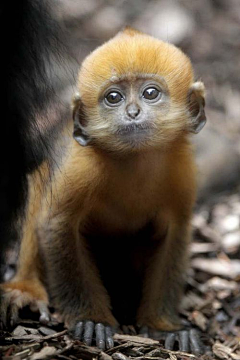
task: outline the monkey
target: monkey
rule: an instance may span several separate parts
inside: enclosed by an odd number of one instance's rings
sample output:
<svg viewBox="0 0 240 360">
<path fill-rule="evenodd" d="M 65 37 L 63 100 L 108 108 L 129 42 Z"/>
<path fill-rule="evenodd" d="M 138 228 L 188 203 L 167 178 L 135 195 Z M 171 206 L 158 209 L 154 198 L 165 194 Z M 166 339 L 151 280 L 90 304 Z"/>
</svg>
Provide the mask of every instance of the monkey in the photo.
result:
<svg viewBox="0 0 240 360">
<path fill-rule="evenodd" d="M 65 67 L 61 59 L 68 55 L 68 48 L 60 26 L 52 14 L 52 1 L 42 0 L 19 0 L 13 7 L 11 3 L 5 2 L 1 3 L 0 7 L 1 47 L 3 51 L 1 59 L 2 63 L 2 85 L 3 91 L 0 99 L 2 111 L 1 131 L 2 137 L 0 148 L 2 156 L 0 182 L 0 197 L 1 201 L 0 214 L 0 280 L 2 282 L 5 268 L 5 252 L 20 236 L 21 222 L 24 216 L 28 195 L 28 183 L 27 176 L 40 166 L 43 161 L 48 160 L 50 167 L 52 159 L 51 150 L 56 136 L 65 121 L 66 111 L 58 105 L 56 109 L 57 115 L 53 122 L 47 114 L 47 107 L 56 102 L 56 87 L 54 81 L 49 75 L 49 68 L 54 75 L 54 66 L 58 60 L 59 67 Z M 43 121 L 38 121 L 38 114 L 42 114 Z"/>
<path fill-rule="evenodd" d="M 38 192 L 35 185 L 29 205 L 30 220 L 25 224 L 18 272 L 13 280 L 1 285 L 4 296 L 4 305 L 0 311 L 1 323 L 16 322 L 18 311 L 23 305 L 29 304 L 38 309 L 42 322 L 49 322 L 48 304 L 52 305 L 75 338 L 82 340 L 88 345 L 96 344 L 101 349 L 114 347 L 113 334 L 120 325 L 134 324 L 140 333 L 150 337 L 154 331 L 160 334 L 166 334 L 165 346 L 171 348 L 178 338 L 180 350 L 199 353 L 203 351 L 198 335 L 193 330 L 183 329 L 178 312 L 183 292 L 185 271 L 188 265 L 188 249 L 191 238 L 191 217 L 196 195 L 196 169 L 190 135 L 201 131 L 206 122 L 204 107 L 205 89 L 202 81 L 195 81 L 191 61 L 179 48 L 131 28 L 127 27 L 107 42 L 92 52 L 81 64 L 78 79 L 78 91 L 73 101 L 73 124 L 68 123 L 74 138 L 69 138 L 68 151 L 46 190 Z M 47 179 L 47 173 L 43 167 L 43 172 Z M 10 315 L 6 318 L 7 308 Z"/>
</svg>

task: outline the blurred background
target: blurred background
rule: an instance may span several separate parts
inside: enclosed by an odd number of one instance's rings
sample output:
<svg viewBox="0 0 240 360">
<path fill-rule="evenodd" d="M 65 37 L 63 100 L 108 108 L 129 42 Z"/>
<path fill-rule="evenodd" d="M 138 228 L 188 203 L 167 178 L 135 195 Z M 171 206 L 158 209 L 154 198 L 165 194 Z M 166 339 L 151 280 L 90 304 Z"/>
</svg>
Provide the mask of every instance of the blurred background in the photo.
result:
<svg viewBox="0 0 240 360">
<path fill-rule="evenodd" d="M 85 56 L 94 49 L 113 36 L 127 24 L 165 41 L 173 43 L 178 46 L 191 58 L 195 71 L 196 79 L 201 79 L 205 84 L 207 90 L 206 107 L 208 122 L 203 131 L 192 139 L 196 146 L 197 162 L 199 166 L 199 191 L 198 202 L 215 201 L 215 196 L 223 193 L 236 191 L 239 184 L 240 164 L 239 158 L 240 150 L 239 136 L 240 132 L 240 0 L 205 0 L 197 1 L 181 0 L 177 1 L 168 0 L 59 0 L 53 3 L 54 16 L 61 25 L 71 50 L 70 60 L 67 65 L 69 71 L 60 74 L 55 81 L 59 82 L 59 95 L 65 103 L 69 104 L 74 88 L 78 69 Z"/>
<path fill-rule="evenodd" d="M 218 358 L 233 359 L 240 359 L 240 222 L 240 57 L 240 0 L 177 0 L 48 0 L 53 6 L 53 15 L 61 27 L 69 48 L 68 56 L 63 59 L 60 48 L 60 61 L 54 61 L 55 66 L 54 71 L 49 67 L 49 76 L 53 77 L 54 84 L 58 91 L 59 104 L 63 105 L 70 117 L 70 101 L 76 90 L 75 86 L 79 67 L 83 59 L 98 46 L 112 37 L 125 26 L 129 25 L 165 41 L 173 43 L 182 49 L 192 60 L 196 79 L 201 79 L 206 85 L 206 113 L 208 121 L 201 133 L 192 137 L 195 146 L 198 171 L 199 193 L 193 221 L 194 240 L 191 245 L 191 266 L 188 273 L 186 294 L 182 314 L 207 334 L 213 347 L 213 351 Z M 8 272 L 6 280 L 12 276 L 15 268 L 16 252 L 9 252 L 9 264 L 13 270 Z M 40 132 L 47 130 L 48 123 L 40 115 L 38 124 Z M 54 111 L 50 118 L 51 126 L 60 120 Z"/>
</svg>

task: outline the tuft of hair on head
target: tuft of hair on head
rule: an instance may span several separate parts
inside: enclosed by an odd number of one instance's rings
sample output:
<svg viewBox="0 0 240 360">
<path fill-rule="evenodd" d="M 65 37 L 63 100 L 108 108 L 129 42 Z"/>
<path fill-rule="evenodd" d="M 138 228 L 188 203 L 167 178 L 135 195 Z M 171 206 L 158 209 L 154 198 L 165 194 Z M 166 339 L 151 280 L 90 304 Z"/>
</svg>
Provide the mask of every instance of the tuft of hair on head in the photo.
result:
<svg viewBox="0 0 240 360">
<path fill-rule="evenodd" d="M 138 30 L 127 25 L 128 26 L 125 26 L 121 31 L 120 30 L 118 34 L 121 35 L 123 34 L 129 36 L 133 37 L 137 35 L 143 35 L 144 33 L 139 30 Z"/>
</svg>

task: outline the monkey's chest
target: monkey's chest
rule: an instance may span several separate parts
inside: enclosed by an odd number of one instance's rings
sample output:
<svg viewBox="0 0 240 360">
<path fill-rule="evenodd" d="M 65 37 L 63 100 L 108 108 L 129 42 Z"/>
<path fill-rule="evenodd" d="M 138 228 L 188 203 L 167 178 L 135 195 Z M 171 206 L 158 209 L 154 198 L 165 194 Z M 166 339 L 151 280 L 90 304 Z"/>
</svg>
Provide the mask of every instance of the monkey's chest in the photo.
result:
<svg viewBox="0 0 240 360">
<path fill-rule="evenodd" d="M 96 229 L 100 232 L 108 234 L 134 233 L 142 228 L 154 218 L 161 208 L 160 189 L 156 186 L 149 187 L 142 185 L 133 185 L 116 187 L 111 186 L 103 192 L 97 200 L 88 216 L 88 222 L 87 222 L 92 229 Z"/>
</svg>

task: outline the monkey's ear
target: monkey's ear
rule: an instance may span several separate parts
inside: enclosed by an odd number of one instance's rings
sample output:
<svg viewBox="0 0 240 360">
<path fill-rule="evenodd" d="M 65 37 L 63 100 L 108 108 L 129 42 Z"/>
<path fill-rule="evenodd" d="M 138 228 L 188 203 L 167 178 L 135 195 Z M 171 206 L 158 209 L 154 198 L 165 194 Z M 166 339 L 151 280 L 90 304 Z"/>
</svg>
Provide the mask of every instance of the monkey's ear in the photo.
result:
<svg viewBox="0 0 240 360">
<path fill-rule="evenodd" d="M 190 88 L 188 96 L 188 106 L 190 114 L 190 129 L 189 127 L 190 132 L 192 132 L 196 134 L 200 132 L 206 123 L 207 120 L 206 117 L 204 109 L 205 103 L 204 94 L 205 96 L 205 88 L 203 83 L 199 81 L 193 84 Z"/>
<path fill-rule="evenodd" d="M 76 93 L 72 101 L 73 115 L 74 127 L 73 134 L 73 138 L 82 146 L 86 146 L 90 143 L 90 138 L 86 131 L 84 127 L 86 120 L 85 114 L 84 111 L 84 107 L 79 94 L 77 93 Z"/>
</svg>

